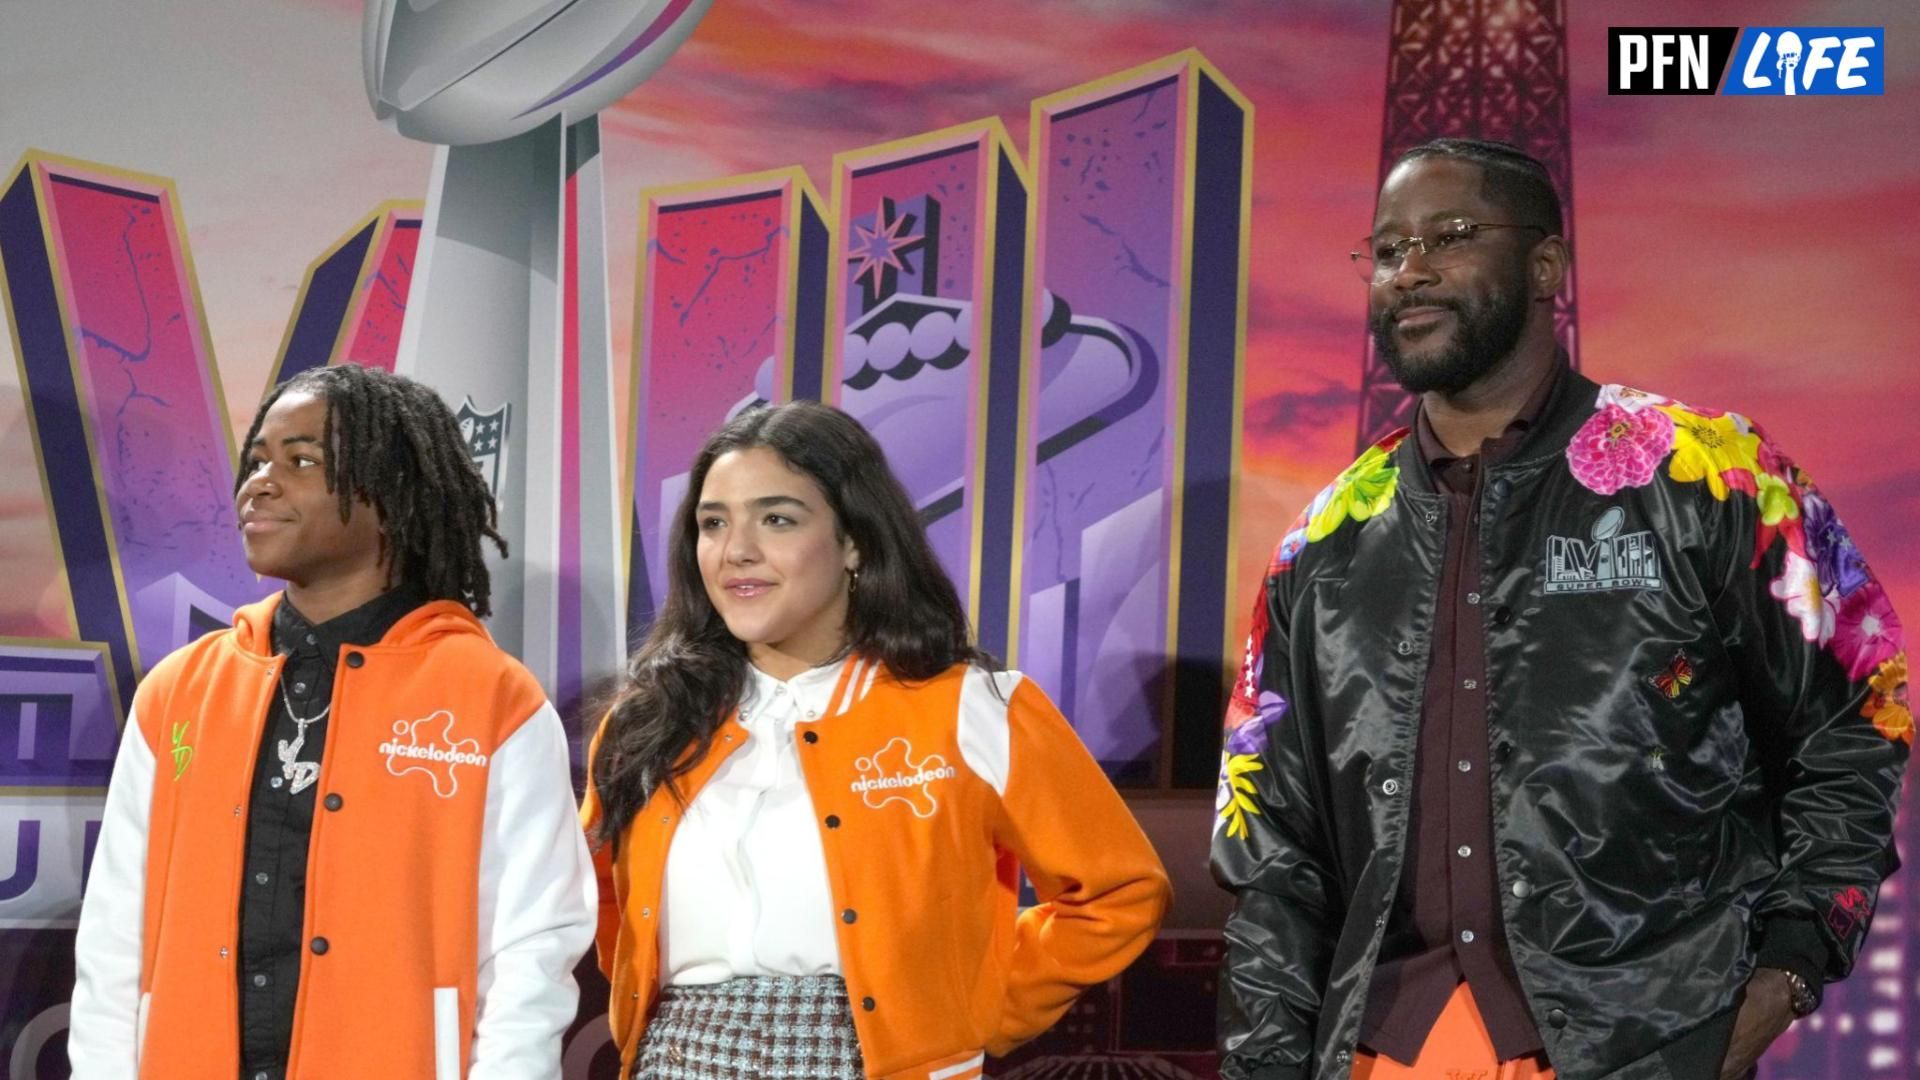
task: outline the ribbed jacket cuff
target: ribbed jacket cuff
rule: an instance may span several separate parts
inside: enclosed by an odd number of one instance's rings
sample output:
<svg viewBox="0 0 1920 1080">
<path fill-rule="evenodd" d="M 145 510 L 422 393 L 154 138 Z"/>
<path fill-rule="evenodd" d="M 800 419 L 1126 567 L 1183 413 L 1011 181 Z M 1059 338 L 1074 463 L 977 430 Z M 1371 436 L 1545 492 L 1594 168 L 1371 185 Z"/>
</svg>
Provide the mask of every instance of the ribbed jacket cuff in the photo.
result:
<svg viewBox="0 0 1920 1080">
<path fill-rule="evenodd" d="M 1756 966 L 1777 968 L 1797 975 L 1805 981 L 1817 1004 L 1822 997 L 1826 973 L 1829 968 L 1830 951 L 1817 924 L 1809 918 L 1789 916 L 1773 916 L 1764 920 L 1760 945 L 1756 957 Z"/>
</svg>

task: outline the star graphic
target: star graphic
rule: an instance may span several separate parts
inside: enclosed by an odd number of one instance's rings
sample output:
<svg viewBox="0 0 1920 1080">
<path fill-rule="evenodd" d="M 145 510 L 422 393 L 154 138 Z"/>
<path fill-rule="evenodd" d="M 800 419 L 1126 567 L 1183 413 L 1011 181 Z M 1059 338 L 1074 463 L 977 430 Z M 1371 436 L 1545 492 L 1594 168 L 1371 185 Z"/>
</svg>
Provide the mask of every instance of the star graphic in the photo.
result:
<svg viewBox="0 0 1920 1080">
<path fill-rule="evenodd" d="M 914 269 L 905 257 L 921 249 L 927 241 L 924 233 L 910 234 L 916 223 L 914 214 L 897 214 L 893 199 L 882 199 L 874 215 L 875 227 L 855 224 L 856 235 L 848 262 L 855 264 L 854 279 L 863 283 L 876 302 L 896 291 L 897 273 Z"/>
</svg>

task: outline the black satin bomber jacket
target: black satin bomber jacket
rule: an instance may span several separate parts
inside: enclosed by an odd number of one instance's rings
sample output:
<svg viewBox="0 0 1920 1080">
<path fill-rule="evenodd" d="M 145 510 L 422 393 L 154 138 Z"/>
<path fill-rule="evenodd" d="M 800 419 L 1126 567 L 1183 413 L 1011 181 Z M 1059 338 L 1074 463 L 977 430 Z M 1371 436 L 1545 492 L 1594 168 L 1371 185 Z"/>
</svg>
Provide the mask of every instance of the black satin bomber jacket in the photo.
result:
<svg viewBox="0 0 1920 1080">
<path fill-rule="evenodd" d="M 1801 941 L 1830 981 L 1847 975 L 1868 926 L 1879 883 L 1899 865 L 1892 845 L 1898 787 L 1912 737 L 1896 623 L 1883 594 L 1804 474 L 1762 436 L 1748 460 L 1785 481 L 1770 504 L 1743 489 L 1684 472 L 1676 451 L 1634 474 L 1612 494 L 1576 472 L 1569 444 L 1627 432 L 1639 409 L 1666 401 L 1600 386 L 1572 372 L 1508 461 L 1490 468 L 1477 511 L 1481 516 L 1492 822 L 1506 943 L 1546 1052 L 1561 1080 L 1694 1080 L 1661 1051 L 1718 1024 L 1721 1046 L 1740 989 L 1769 942 Z M 1226 928 L 1218 1029 L 1227 1080 L 1320 1080 L 1349 1074 L 1372 970 L 1406 856 L 1417 733 L 1447 527 L 1445 509 L 1412 437 L 1385 440 L 1316 500 L 1275 553 L 1230 709 L 1212 872 L 1237 897 Z M 1823 638 L 1817 597 L 1870 588 L 1882 614 L 1864 626 L 1892 624 L 1868 653 L 1840 598 L 1842 629 Z M 1675 418 L 1696 439 L 1686 445 L 1717 447 L 1712 413 Z M 1805 591 L 1807 566 L 1846 566 Z M 1816 539 L 1787 535 L 1798 526 L 1831 525 Z M 1790 490 L 1797 513 L 1776 520 Z"/>
</svg>

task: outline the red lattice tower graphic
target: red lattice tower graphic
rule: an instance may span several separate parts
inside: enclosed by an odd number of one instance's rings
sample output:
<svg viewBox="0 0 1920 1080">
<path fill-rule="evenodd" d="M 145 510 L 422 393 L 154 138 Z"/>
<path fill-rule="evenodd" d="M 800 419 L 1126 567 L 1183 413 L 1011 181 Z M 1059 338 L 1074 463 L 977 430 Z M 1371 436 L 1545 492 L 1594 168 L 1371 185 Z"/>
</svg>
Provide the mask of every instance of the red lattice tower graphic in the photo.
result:
<svg viewBox="0 0 1920 1080">
<path fill-rule="evenodd" d="M 1516 145 L 1545 163 L 1563 200 L 1564 236 L 1572 246 L 1574 226 L 1564 0 L 1394 0 L 1380 171 L 1382 183 L 1396 157 L 1410 147 L 1440 136 L 1498 139 Z M 1370 336 L 1365 346 L 1358 446 L 1364 448 L 1412 420 L 1414 402 L 1376 355 Z M 1570 269 L 1554 309 L 1557 334 L 1578 368 L 1574 272 Z"/>
</svg>

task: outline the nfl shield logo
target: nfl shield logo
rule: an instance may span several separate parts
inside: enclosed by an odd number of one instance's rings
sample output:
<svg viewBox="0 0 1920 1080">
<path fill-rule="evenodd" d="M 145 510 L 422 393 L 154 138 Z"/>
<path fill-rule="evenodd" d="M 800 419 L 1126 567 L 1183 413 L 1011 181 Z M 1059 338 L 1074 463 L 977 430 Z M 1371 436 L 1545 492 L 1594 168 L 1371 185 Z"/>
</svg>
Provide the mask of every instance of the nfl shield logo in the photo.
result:
<svg viewBox="0 0 1920 1080">
<path fill-rule="evenodd" d="M 456 418 L 472 459 L 481 472 L 495 498 L 499 498 L 501 479 L 506 468 L 511 402 L 503 403 L 491 413 L 483 413 L 476 409 L 469 395 L 457 411 Z"/>
</svg>

